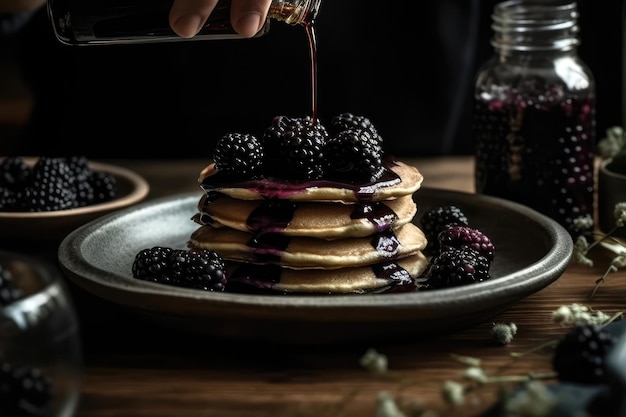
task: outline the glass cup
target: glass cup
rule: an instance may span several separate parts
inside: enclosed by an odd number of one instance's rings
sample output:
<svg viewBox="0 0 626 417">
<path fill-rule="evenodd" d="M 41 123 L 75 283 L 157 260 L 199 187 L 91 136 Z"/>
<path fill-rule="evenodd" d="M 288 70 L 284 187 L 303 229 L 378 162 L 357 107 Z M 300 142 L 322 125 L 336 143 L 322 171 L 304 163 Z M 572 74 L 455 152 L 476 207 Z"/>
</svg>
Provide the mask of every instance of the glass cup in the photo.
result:
<svg viewBox="0 0 626 417">
<path fill-rule="evenodd" d="M 0 251 L 0 410 L 7 410 L 7 416 L 24 417 L 38 416 L 53 417 L 69 417 L 74 414 L 80 395 L 82 371 L 82 350 L 76 313 L 63 279 L 59 271 L 41 261 L 21 255 Z"/>
</svg>

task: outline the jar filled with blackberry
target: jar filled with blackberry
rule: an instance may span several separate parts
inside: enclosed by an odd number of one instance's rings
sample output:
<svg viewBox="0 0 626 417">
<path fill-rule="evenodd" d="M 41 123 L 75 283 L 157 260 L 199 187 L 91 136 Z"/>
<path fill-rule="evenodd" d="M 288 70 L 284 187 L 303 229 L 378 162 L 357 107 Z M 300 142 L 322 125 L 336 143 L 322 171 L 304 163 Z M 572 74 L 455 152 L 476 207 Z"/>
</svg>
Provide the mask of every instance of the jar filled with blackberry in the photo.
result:
<svg viewBox="0 0 626 417">
<path fill-rule="evenodd" d="M 477 192 L 492 195 L 522 203 L 556 220 L 574 236 L 582 234 L 574 225 L 574 219 L 589 215 L 593 219 L 594 187 L 595 104 L 595 83 L 592 73 L 578 55 L 579 33 L 577 3 L 571 0 L 511 0 L 496 4 L 492 17 L 494 55 L 479 69 L 476 80 L 474 102 L 474 133 L 476 142 L 475 165 L 475 187 Z"/>
<path fill-rule="evenodd" d="M 190 39 L 178 37 L 170 27 L 168 17 L 174 0 L 47 0 L 48 15 L 56 37 L 61 43 L 73 45 L 130 44 L 188 40 Z M 270 20 L 277 20 L 291 25 L 302 24 L 310 24 L 317 15 L 321 0 L 273 0 L 265 23 L 254 37 L 258 37 L 268 33 L 270 26 Z M 231 0 L 220 0 L 204 25 L 192 40 L 217 40 L 241 38 L 235 31 L 230 22 Z"/>
</svg>

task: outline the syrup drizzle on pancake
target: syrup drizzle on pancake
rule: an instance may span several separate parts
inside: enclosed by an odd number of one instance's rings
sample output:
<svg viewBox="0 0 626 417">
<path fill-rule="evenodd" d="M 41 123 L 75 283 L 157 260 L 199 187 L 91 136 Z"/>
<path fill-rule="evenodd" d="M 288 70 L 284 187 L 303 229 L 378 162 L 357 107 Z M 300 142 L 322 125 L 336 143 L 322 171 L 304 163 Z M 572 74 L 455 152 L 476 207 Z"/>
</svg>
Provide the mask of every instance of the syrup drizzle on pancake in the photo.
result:
<svg viewBox="0 0 626 417">
<path fill-rule="evenodd" d="M 285 270 L 278 265 L 256 265 L 245 263 L 231 263 L 231 269 L 229 272 L 229 287 L 240 292 L 270 294 L 294 293 L 288 290 L 276 291 L 274 287 L 281 285 L 281 276 Z M 369 266 L 377 279 L 386 281 L 386 285 L 363 292 L 375 293 L 402 292 L 408 292 L 415 291 L 415 285 L 410 273 L 395 261 L 389 261 L 376 264 Z"/>
<path fill-rule="evenodd" d="M 224 187 L 239 188 L 245 188 L 253 191 L 266 198 L 288 199 L 292 195 L 300 193 L 309 188 L 339 188 L 352 190 L 360 202 L 370 201 L 377 190 L 401 183 L 401 178 L 389 168 L 397 165 L 394 158 L 386 157 L 383 162 L 383 174 L 374 182 L 367 183 L 321 179 L 317 180 L 289 180 L 274 178 L 263 178 L 237 181 L 219 171 L 203 179 L 200 186 L 207 194 Z"/>
</svg>

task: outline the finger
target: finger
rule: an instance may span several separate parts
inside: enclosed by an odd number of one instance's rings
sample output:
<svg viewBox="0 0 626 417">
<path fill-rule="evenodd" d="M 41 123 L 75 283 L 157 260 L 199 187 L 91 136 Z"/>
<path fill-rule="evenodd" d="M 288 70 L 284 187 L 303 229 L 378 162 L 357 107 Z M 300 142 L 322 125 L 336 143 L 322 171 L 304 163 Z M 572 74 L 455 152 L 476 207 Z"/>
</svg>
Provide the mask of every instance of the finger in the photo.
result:
<svg viewBox="0 0 626 417">
<path fill-rule="evenodd" d="M 252 37 L 261 29 L 266 19 L 272 0 L 232 0 L 231 11 L 231 23 L 234 29 L 243 37 Z"/>
<path fill-rule="evenodd" d="M 219 0 L 174 0 L 173 4 L 170 10 L 169 17 L 169 22 L 172 29 L 178 35 L 184 38 L 190 38 L 196 35 L 204 25 L 208 17 L 212 12 Z"/>
</svg>

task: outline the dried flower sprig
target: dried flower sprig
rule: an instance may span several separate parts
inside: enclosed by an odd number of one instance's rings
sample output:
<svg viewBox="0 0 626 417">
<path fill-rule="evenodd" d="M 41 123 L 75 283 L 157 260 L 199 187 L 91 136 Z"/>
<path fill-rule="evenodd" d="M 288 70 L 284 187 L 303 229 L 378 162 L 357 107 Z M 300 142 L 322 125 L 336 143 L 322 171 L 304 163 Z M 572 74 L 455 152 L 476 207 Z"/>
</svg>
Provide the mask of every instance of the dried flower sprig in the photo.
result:
<svg viewBox="0 0 626 417">
<path fill-rule="evenodd" d="M 606 137 L 600 140 L 597 145 L 597 150 L 599 155 L 604 158 L 613 158 L 620 155 L 626 155 L 626 137 L 623 128 L 619 126 L 614 126 L 606 129 Z"/>
<path fill-rule="evenodd" d="M 592 216 L 588 215 L 582 216 L 574 220 L 574 229 L 581 234 L 575 241 L 571 262 L 577 263 L 591 267 L 594 266 L 593 260 L 588 256 L 591 250 L 602 243 L 609 241 L 615 244 L 624 246 L 625 245 L 614 237 L 615 232 L 626 225 L 626 202 L 619 202 L 615 205 L 613 213 L 615 220 L 615 224 L 607 233 L 599 235 L 595 234 L 596 238 L 590 244 L 588 238 L 594 227 Z M 606 129 L 606 136 L 599 141 L 597 145 L 597 154 L 606 159 L 611 158 L 615 161 L 617 159 L 626 160 L 626 133 L 622 127 L 618 126 L 614 126 Z M 618 268 L 626 266 L 626 257 L 625 252 L 616 252 L 616 256 L 611 262 L 603 274 L 596 281 L 595 286 L 589 298 L 593 298 L 600 285 L 605 282 L 608 275 L 613 272 L 617 272 Z"/>
<path fill-rule="evenodd" d="M 593 260 L 589 257 L 589 253 L 593 248 L 606 241 L 622 245 L 624 244 L 612 237 L 616 231 L 626 225 L 626 202 L 620 202 L 615 205 L 613 213 L 615 219 L 615 223 L 611 230 L 605 234 L 599 234 L 601 235 L 590 244 L 584 235 L 584 230 L 590 230 L 593 226 L 593 221 L 589 215 L 582 216 L 574 220 L 574 226 L 577 231 L 583 232 L 575 241 L 571 261 L 577 263 L 590 267 L 594 266 Z M 601 277 L 596 280 L 595 286 L 589 298 L 593 298 L 600 284 L 604 283 L 608 274 L 615 272 L 621 267 L 626 267 L 626 252 L 622 253 L 617 253 Z"/>
</svg>

